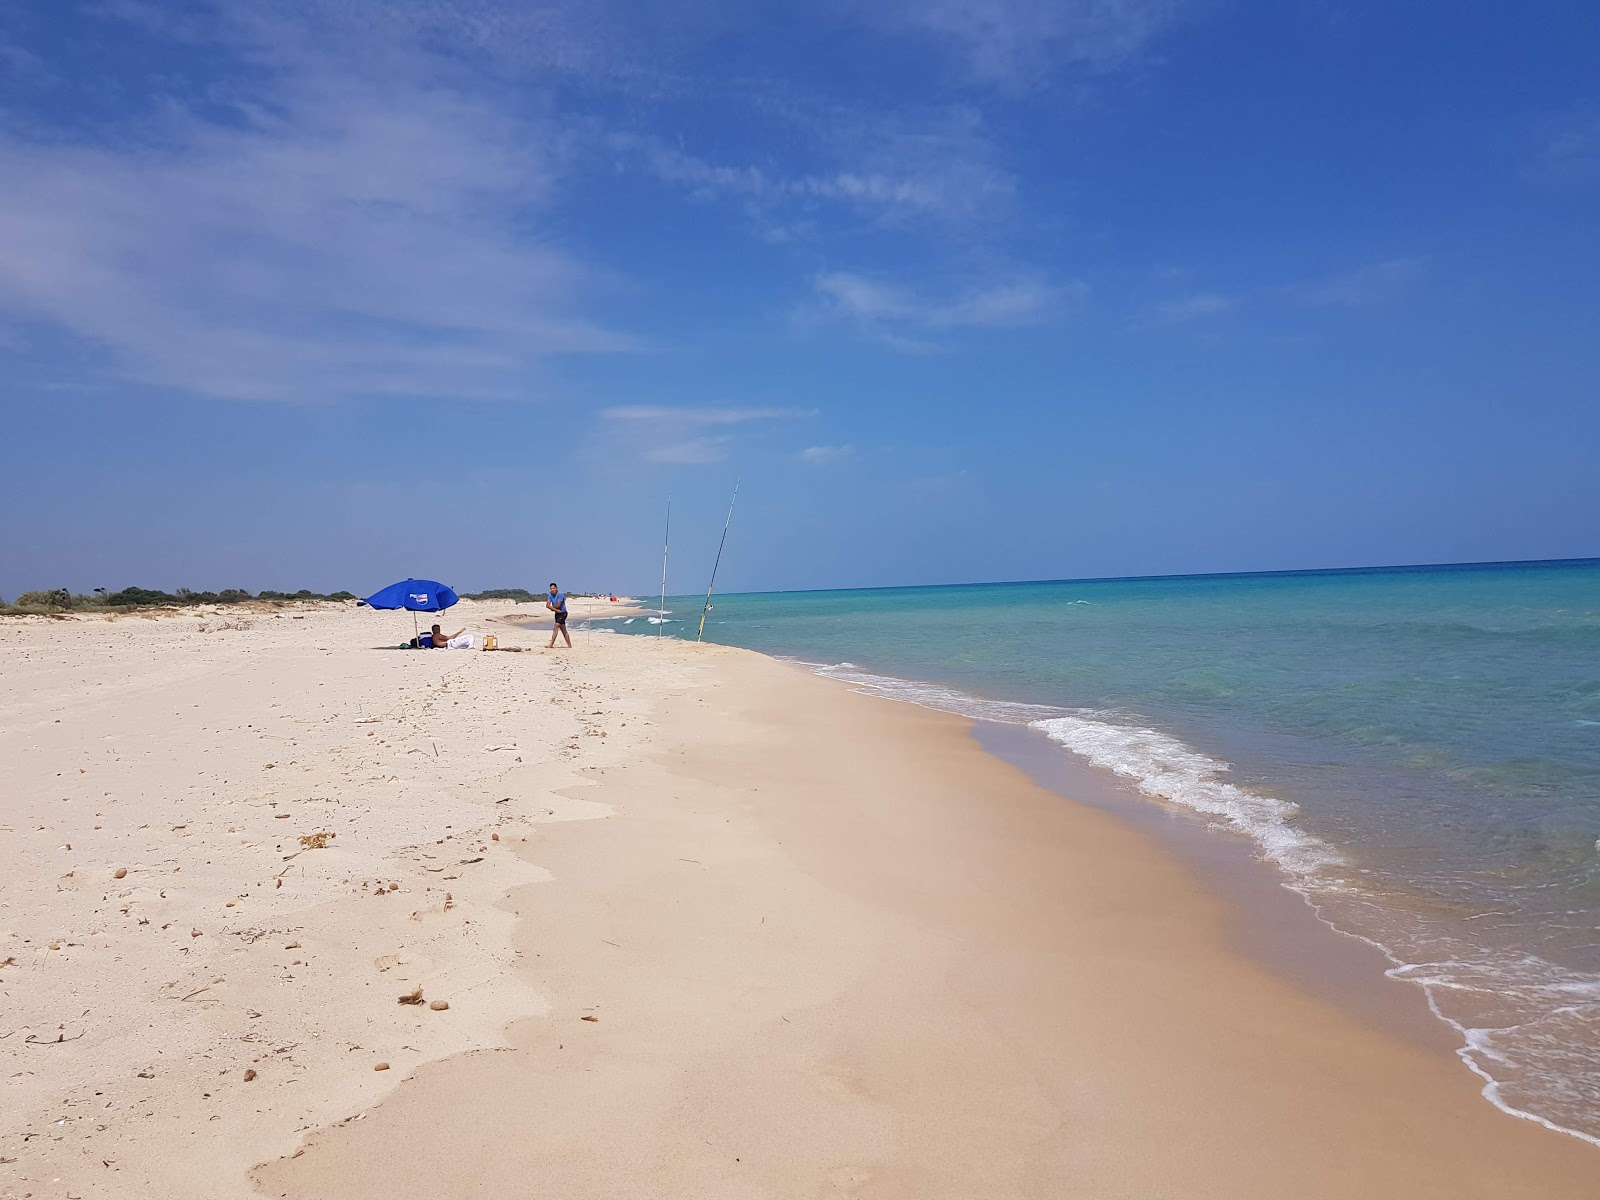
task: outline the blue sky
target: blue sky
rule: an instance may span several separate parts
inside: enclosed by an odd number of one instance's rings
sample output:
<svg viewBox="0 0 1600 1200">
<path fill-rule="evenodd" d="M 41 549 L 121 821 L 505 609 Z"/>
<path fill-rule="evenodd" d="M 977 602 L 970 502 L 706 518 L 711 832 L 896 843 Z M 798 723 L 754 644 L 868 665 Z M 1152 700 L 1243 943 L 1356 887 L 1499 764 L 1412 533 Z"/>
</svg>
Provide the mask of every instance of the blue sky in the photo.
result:
<svg viewBox="0 0 1600 1200">
<path fill-rule="evenodd" d="M 1600 10 L 1589 0 L 1526 5 L 1302 0 L 937 0 L 521 4 L 484 0 L 285 0 L 275 4 L 0 0 L 0 497 L 0 596 L 44 586 L 373 588 L 412 573 L 470 588 L 517 584 L 648 590 L 657 577 L 664 498 L 674 496 L 674 590 L 702 588 L 734 478 L 744 483 L 722 584 L 756 589 L 1600 555 Z"/>
</svg>

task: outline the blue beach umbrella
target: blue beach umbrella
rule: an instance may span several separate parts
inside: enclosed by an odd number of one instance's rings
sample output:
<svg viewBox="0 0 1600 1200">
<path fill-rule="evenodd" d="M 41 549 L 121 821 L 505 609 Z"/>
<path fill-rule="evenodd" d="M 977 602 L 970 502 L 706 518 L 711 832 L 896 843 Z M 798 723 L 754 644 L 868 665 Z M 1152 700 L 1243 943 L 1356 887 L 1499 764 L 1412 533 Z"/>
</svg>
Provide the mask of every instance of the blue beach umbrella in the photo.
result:
<svg viewBox="0 0 1600 1200">
<path fill-rule="evenodd" d="M 375 609 L 387 610 L 406 609 L 415 612 L 437 612 L 455 605 L 459 599 L 458 595 L 449 587 L 432 580 L 407 579 L 388 586 L 359 602 Z M 416 632 L 417 624 L 414 614 L 413 623 Z"/>
</svg>

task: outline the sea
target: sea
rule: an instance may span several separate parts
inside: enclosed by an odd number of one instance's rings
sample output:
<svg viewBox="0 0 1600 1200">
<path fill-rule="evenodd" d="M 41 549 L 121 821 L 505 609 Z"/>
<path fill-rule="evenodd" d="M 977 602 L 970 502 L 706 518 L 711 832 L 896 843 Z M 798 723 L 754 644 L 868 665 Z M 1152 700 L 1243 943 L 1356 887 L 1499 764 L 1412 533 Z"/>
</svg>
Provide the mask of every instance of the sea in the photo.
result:
<svg viewBox="0 0 1600 1200">
<path fill-rule="evenodd" d="M 1331 928 L 1376 945 L 1391 961 L 1390 975 L 1422 988 L 1434 1013 L 1457 1031 L 1460 1057 L 1499 1108 L 1600 1144 L 1600 559 L 1562 561 L 721 595 L 707 618 L 705 638 L 795 660 L 866 691 L 986 721 L 1031 727 L 1061 753 L 1117 776 L 1146 800 L 1244 839 Z M 644 615 L 609 623 L 621 633 L 694 636 L 703 600 L 686 596 L 668 601 L 665 621 Z"/>
</svg>

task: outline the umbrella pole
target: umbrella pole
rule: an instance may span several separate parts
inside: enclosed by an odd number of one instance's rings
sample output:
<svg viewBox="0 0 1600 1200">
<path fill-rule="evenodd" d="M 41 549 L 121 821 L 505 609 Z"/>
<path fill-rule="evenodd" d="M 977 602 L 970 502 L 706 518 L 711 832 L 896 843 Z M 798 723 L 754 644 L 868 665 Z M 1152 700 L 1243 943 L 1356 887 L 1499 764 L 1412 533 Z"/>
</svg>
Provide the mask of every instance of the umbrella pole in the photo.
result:
<svg viewBox="0 0 1600 1200">
<path fill-rule="evenodd" d="M 415 610 L 413 610 L 414 637 L 420 638 L 419 627 Z"/>
</svg>

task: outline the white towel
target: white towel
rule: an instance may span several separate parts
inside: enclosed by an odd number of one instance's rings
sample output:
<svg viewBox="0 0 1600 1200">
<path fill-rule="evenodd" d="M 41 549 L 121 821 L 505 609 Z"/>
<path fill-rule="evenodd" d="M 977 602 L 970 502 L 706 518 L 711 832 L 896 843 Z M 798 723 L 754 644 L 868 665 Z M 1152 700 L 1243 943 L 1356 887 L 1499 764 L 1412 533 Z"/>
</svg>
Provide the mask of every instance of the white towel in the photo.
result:
<svg viewBox="0 0 1600 1200">
<path fill-rule="evenodd" d="M 470 633 L 464 633 L 459 636 L 449 640 L 445 646 L 449 649 L 474 649 L 476 644 L 475 634 Z"/>
</svg>

